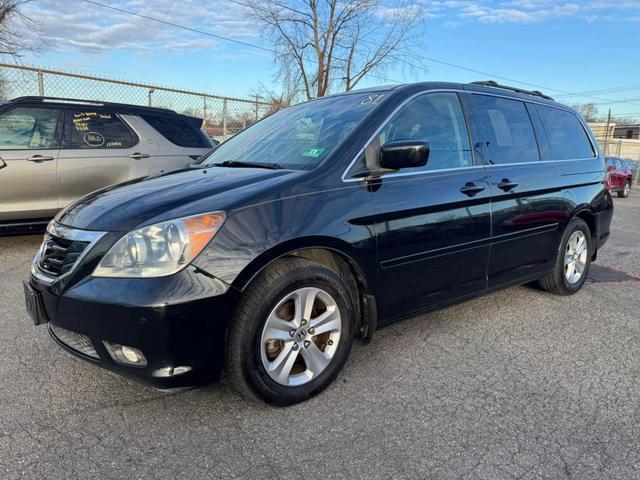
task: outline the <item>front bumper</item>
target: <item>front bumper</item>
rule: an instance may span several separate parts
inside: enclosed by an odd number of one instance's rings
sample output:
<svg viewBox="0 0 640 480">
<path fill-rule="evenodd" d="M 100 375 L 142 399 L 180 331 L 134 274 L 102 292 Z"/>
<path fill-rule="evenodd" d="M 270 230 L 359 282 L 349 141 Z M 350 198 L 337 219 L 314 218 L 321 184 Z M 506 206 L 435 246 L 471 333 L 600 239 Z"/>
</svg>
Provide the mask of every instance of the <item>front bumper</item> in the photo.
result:
<svg viewBox="0 0 640 480">
<path fill-rule="evenodd" d="M 78 357 L 162 389 L 197 386 L 212 382 L 220 378 L 223 362 L 226 330 L 239 296 L 237 292 L 222 282 L 192 267 L 168 277 L 145 279 L 100 278 L 89 276 L 63 290 L 56 284 L 46 285 L 31 275 L 30 285 L 41 294 L 44 312 L 50 323 L 49 332 L 56 342 Z M 143 353 L 147 361 L 145 367 L 125 365 L 114 360 L 105 346 L 104 341 L 136 348 Z"/>
</svg>

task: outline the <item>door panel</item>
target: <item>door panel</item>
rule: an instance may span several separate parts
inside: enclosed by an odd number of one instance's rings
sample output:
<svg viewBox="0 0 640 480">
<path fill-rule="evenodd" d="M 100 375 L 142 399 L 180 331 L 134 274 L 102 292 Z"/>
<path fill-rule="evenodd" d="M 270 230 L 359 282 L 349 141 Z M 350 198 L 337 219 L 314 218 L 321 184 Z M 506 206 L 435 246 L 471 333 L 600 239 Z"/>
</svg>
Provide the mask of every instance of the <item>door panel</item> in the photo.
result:
<svg viewBox="0 0 640 480">
<path fill-rule="evenodd" d="M 492 207 L 492 245 L 488 271 L 489 287 L 507 283 L 527 276 L 545 273 L 553 263 L 563 227 L 569 214 L 569 204 L 560 184 L 560 176 L 555 182 L 550 178 L 555 170 L 553 164 L 541 162 L 537 164 L 529 164 L 505 166 L 491 166 L 487 168 L 491 179 Z M 504 178 L 517 185 L 506 192 L 499 187 Z"/>
<path fill-rule="evenodd" d="M 482 154 L 491 183 L 492 213 L 492 244 L 488 270 L 488 284 L 490 288 L 541 276 L 552 268 L 562 234 L 572 211 L 572 187 L 588 184 L 601 174 L 601 167 L 593 166 L 596 154 L 584 128 L 575 113 L 555 107 L 537 105 L 517 99 L 496 97 L 479 94 L 469 94 L 475 124 L 480 127 Z"/>
<path fill-rule="evenodd" d="M 402 140 L 416 140 L 429 142 L 430 152 L 426 166 L 403 169 L 396 173 L 385 174 L 371 185 L 376 209 L 376 230 L 378 237 L 380 294 L 378 301 L 382 321 L 428 308 L 485 289 L 490 236 L 490 195 L 485 166 L 474 166 L 470 138 L 464 114 L 457 93 L 434 92 L 419 95 L 408 101 L 387 123 L 365 151 L 366 165 L 375 167 L 379 160 L 380 146 L 388 142 Z"/>
<path fill-rule="evenodd" d="M 405 179 L 382 179 L 379 189 L 374 195 L 379 213 L 376 224 L 380 263 L 379 283 L 381 287 L 379 302 L 381 318 L 391 318 L 427 308 L 482 290 L 486 287 L 486 272 L 489 253 L 490 219 L 489 190 L 484 167 L 476 167 L 462 170 L 413 176 Z M 470 182 L 487 188 L 471 198 L 459 191 L 461 187 Z"/>
<path fill-rule="evenodd" d="M 152 172 L 156 148 L 155 141 L 141 138 L 130 125 L 114 112 L 98 110 L 81 111 L 77 110 L 68 110 L 65 123 L 64 144 L 59 155 L 58 179 L 60 204 L 64 206 L 86 194 L 98 189 L 147 175 Z"/>
<path fill-rule="evenodd" d="M 58 199 L 56 174 L 58 150 L 48 150 L 8 151 L 0 151 L 0 157 L 7 165 L 0 170 L 0 221 L 12 220 L 42 219 L 54 216 L 58 208 Z"/>
<path fill-rule="evenodd" d="M 58 208 L 58 196 L 56 175 L 59 139 L 58 124 L 58 110 L 49 108 L 29 107 L 18 107 L 0 115 L 0 190 L 0 221 L 43 219 L 53 216 Z"/>
</svg>

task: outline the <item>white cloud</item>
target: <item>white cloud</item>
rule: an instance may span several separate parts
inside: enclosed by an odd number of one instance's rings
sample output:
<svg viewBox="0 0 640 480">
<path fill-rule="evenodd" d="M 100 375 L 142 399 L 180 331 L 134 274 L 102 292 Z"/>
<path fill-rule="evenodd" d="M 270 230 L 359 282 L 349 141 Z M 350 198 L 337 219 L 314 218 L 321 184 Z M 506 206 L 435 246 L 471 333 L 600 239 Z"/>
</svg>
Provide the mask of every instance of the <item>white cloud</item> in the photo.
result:
<svg viewBox="0 0 640 480">
<path fill-rule="evenodd" d="M 445 26 L 457 26 L 469 21 L 476 21 L 484 23 L 531 23 L 554 20 L 567 17 L 573 17 L 580 18 L 588 22 L 593 22 L 603 20 L 629 20 L 636 15 L 640 15 L 640 0 L 619 0 L 615 2 L 595 1 L 585 1 L 529 0 L 423 0 L 423 4 L 426 11 L 437 17 L 446 17 Z"/>
<path fill-rule="evenodd" d="M 67 49 L 78 50 L 86 54 L 100 54 L 115 50 L 125 50 L 143 52 L 201 50 L 219 47 L 227 42 L 183 29 L 81 1 L 42 0 L 27 4 L 23 12 L 35 22 L 38 31 L 23 31 L 23 35 L 42 52 Z M 245 7 L 223 0 L 212 0 L 205 2 L 194 0 L 182 0 L 179 4 L 171 0 L 155 0 L 151 2 L 140 0 L 123 0 L 108 3 L 115 7 L 199 30 L 250 42 L 258 37 L 258 33 L 248 17 Z"/>
</svg>

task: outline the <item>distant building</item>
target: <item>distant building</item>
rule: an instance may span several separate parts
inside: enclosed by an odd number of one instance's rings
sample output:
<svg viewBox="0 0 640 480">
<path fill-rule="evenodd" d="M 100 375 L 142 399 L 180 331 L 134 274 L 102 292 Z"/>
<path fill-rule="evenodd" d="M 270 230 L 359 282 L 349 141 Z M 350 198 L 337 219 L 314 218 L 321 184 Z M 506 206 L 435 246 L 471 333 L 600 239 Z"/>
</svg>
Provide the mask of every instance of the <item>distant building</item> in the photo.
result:
<svg viewBox="0 0 640 480">
<path fill-rule="evenodd" d="M 614 123 L 600 122 L 588 122 L 603 153 L 608 156 L 614 156 L 627 159 L 640 159 L 640 125 L 618 125 Z"/>
<path fill-rule="evenodd" d="M 618 139 L 640 140 L 640 125 L 621 125 L 619 126 L 615 126 L 613 134 L 613 138 Z"/>
</svg>

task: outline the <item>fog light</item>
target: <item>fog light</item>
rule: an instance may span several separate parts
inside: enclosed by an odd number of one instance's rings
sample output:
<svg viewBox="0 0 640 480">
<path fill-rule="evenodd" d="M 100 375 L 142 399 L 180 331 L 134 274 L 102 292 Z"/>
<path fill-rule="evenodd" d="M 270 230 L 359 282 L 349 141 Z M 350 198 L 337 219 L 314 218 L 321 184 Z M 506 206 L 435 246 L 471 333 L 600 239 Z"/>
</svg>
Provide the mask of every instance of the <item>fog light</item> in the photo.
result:
<svg viewBox="0 0 640 480">
<path fill-rule="evenodd" d="M 141 359 L 134 349 L 131 348 L 126 346 L 122 346 L 121 349 L 122 355 L 131 363 L 137 364 L 139 363 Z"/>
<path fill-rule="evenodd" d="M 140 350 L 133 347 L 116 344 L 110 342 L 104 341 L 104 345 L 115 362 L 122 364 L 142 367 L 147 365 L 147 361 L 145 356 Z"/>
</svg>

